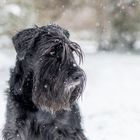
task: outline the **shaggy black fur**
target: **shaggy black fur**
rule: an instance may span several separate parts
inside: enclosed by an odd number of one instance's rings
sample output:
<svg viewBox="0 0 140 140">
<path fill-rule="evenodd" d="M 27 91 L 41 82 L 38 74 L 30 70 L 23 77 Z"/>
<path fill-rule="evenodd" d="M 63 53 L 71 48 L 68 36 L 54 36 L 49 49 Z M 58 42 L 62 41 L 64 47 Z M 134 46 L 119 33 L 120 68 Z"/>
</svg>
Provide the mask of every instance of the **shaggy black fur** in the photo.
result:
<svg viewBox="0 0 140 140">
<path fill-rule="evenodd" d="M 79 61 L 82 61 L 83 57 L 82 52 L 79 45 L 69 40 L 69 36 L 70 36 L 68 31 L 56 25 L 47 25 L 49 26 L 37 27 L 23 30 L 17 34 L 13 37 L 13 41 L 17 54 L 16 62 L 16 66 L 11 71 L 11 77 L 9 82 L 10 86 L 8 94 L 7 111 L 7 115 L 5 127 L 3 133 L 4 140 L 86 140 L 81 127 L 81 119 L 79 110 L 78 106 L 76 102 L 82 93 L 85 82 L 85 75 L 83 71 L 79 66 L 76 61 L 74 56 L 75 54 L 79 57 Z"/>
</svg>

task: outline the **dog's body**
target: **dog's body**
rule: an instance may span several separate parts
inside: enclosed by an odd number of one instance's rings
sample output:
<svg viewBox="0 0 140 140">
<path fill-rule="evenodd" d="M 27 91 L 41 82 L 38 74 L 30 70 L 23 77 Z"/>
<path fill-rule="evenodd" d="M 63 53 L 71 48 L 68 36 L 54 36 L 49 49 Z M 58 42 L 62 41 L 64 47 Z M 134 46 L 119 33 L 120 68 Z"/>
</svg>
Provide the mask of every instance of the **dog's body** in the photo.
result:
<svg viewBox="0 0 140 140">
<path fill-rule="evenodd" d="M 74 57 L 74 53 L 78 55 L 80 60 L 82 57 L 82 53 L 79 45 L 69 40 L 69 32 L 61 27 L 54 25 L 49 25 L 47 26 L 39 27 L 23 30 L 13 37 L 13 41 L 17 54 L 17 59 L 15 68 L 11 70 L 11 77 L 9 82 L 10 86 L 8 94 L 7 111 L 7 115 L 5 127 L 3 133 L 4 140 L 86 140 L 81 127 L 81 119 L 79 109 L 76 101 L 82 93 L 85 80 L 85 75 L 83 71 L 77 64 Z"/>
</svg>

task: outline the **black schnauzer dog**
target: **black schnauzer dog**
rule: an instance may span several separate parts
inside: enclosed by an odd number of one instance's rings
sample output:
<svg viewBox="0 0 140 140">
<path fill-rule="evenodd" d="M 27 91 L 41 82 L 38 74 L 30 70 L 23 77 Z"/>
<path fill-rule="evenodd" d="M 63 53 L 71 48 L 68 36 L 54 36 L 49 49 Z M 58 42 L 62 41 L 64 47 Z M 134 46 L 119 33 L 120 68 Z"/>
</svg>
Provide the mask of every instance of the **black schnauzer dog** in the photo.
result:
<svg viewBox="0 0 140 140">
<path fill-rule="evenodd" d="M 83 130 L 81 126 L 81 118 L 78 106 L 76 100 L 81 96 L 85 84 L 86 78 L 84 71 L 80 68 L 76 60 L 75 56 L 78 56 L 80 63 L 83 59 L 82 52 L 78 44 L 69 40 L 70 35 L 68 31 L 64 29 L 57 25 L 52 24 L 47 26 L 30 28 L 19 32 L 13 38 L 13 42 L 17 53 L 16 62 L 16 66 L 11 71 L 11 77 L 9 82 L 10 86 L 8 92 L 7 110 L 6 123 L 3 132 L 3 136 L 4 140 L 87 140 L 83 133 Z"/>
</svg>

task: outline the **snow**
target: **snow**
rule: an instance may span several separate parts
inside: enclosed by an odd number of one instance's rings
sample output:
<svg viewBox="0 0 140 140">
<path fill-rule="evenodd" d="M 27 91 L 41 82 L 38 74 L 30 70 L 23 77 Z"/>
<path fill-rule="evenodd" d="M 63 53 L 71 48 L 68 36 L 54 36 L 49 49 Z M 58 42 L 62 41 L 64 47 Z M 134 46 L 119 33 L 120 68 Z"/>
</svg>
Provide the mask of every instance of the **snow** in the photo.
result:
<svg viewBox="0 0 140 140">
<path fill-rule="evenodd" d="M 7 50 L 1 48 L 0 51 L 0 133 L 2 129 L 5 121 L 5 114 L 6 98 L 6 94 L 4 92 L 8 86 L 7 87 L 7 83 L 9 76 L 9 69 L 13 64 L 15 58 L 14 55 L 13 51 Z M 1 136 L 0 138 L 2 139 Z"/>
<path fill-rule="evenodd" d="M 6 4 L 6 0 L 1 0 L 0 5 L 0 7 L 2 7 Z"/>
<path fill-rule="evenodd" d="M 100 53 L 102 54 L 97 54 L 93 56 L 86 56 L 86 60 L 85 63 L 84 68 L 87 74 L 87 79 L 88 79 L 84 95 L 83 96 L 82 101 L 80 101 L 81 108 L 83 116 L 83 121 L 86 134 L 89 139 L 100 140 L 139 140 L 140 138 L 140 93 L 139 95 L 140 87 L 139 85 L 140 81 L 140 56 L 127 54 L 127 55 Z"/>
<path fill-rule="evenodd" d="M 47 88 L 47 85 L 44 85 L 44 88 Z"/>
<path fill-rule="evenodd" d="M 83 52 L 87 54 L 92 54 L 97 52 L 98 48 L 97 45 L 98 47 L 98 43 L 95 41 L 87 41 L 83 40 L 85 41 L 79 40 L 77 41 L 76 41 L 81 47 Z"/>
<path fill-rule="evenodd" d="M 140 140 L 140 92 L 139 94 L 140 88 L 140 55 L 125 54 L 105 53 L 95 53 L 91 54 L 87 53 L 85 55 L 85 59 L 83 67 L 87 75 L 87 82 L 85 90 L 81 99 L 79 102 L 80 107 L 83 118 L 82 120 L 85 133 L 89 140 Z M 6 80 L 7 81 L 9 77 L 9 68 L 14 65 L 15 54 L 12 50 L 0 49 L 0 79 L 1 77 L 0 84 L 0 130 L 2 130 L 4 123 L 5 119 L 5 115 L 6 97 L 4 91 L 7 86 Z"/>
<path fill-rule="evenodd" d="M 16 4 L 8 4 L 10 5 L 6 5 L 5 8 L 6 11 L 13 14 L 17 16 L 20 16 L 21 12 L 21 8 Z"/>
<path fill-rule="evenodd" d="M 8 47 L 12 45 L 12 43 L 11 38 L 5 35 L 1 35 L 3 36 L 0 36 L 0 47 Z"/>
<path fill-rule="evenodd" d="M 134 45 L 134 47 L 136 50 L 140 50 L 140 40 L 137 40 Z"/>
</svg>

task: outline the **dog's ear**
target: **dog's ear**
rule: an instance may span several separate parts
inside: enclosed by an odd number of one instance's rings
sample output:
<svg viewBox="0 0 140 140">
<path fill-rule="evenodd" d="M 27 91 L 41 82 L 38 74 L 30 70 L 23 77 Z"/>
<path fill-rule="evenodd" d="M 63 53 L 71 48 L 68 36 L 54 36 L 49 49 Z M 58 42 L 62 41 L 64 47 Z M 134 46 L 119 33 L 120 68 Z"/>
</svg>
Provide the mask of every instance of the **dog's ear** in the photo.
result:
<svg viewBox="0 0 140 140">
<path fill-rule="evenodd" d="M 28 50 L 28 49 L 32 47 L 34 43 L 36 35 L 37 35 L 36 29 L 34 28 L 30 28 L 32 29 L 26 29 L 22 31 L 21 31 L 14 36 L 13 36 L 12 40 L 15 47 L 15 49 L 17 53 L 17 57 L 19 60 L 23 60 L 24 59 L 26 54 Z"/>
</svg>

